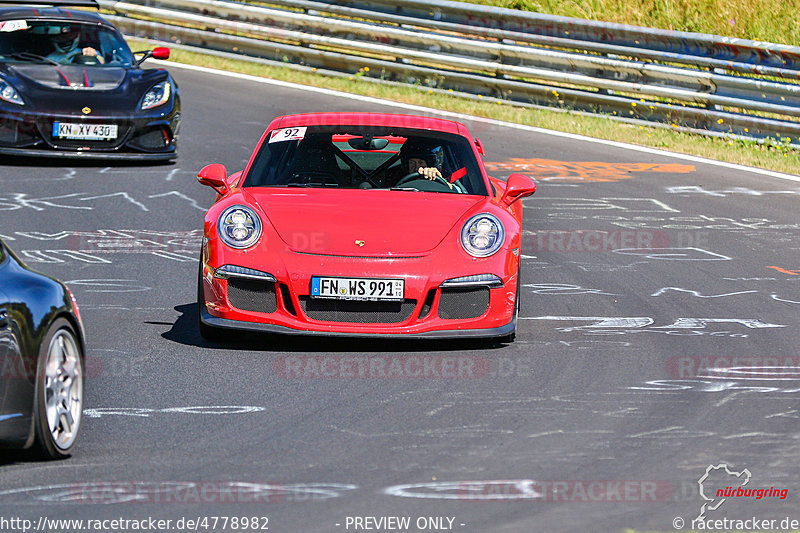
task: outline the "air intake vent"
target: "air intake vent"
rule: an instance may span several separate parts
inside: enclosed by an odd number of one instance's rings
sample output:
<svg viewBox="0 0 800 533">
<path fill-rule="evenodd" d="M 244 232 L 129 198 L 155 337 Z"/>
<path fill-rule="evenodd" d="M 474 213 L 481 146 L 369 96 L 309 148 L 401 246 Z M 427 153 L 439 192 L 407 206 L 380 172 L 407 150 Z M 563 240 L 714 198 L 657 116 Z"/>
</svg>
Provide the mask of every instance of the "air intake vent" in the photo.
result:
<svg viewBox="0 0 800 533">
<path fill-rule="evenodd" d="M 277 300 L 276 296 L 275 283 L 270 281 L 260 281 L 233 277 L 228 279 L 228 295 L 231 305 L 241 310 L 268 313 L 274 313 L 277 309 Z"/>
<path fill-rule="evenodd" d="M 438 316 L 443 319 L 465 319 L 476 318 L 484 314 L 488 309 L 489 304 L 490 290 L 486 287 L 479 287 L 475 288 L 442 288 L 438 309 Z"/>
</svg>

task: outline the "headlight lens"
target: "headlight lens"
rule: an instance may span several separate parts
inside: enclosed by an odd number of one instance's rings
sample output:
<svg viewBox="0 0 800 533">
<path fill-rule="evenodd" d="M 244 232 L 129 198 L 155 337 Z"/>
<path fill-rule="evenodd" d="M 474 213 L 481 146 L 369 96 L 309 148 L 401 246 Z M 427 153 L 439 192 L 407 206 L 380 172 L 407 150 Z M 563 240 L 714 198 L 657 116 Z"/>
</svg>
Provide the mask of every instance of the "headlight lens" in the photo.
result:
<svg viewBox="0 0 800 533">
<path fill-rule="evenodd" d="M 234 205 L 224 210 L 219 218 L 218 227 L 218 232 L 222 240 L 229 246 L 233 248 L 242 249 L 250 247 L 260 238 L 262 226 L 261 221 L 255 211 L 248 207 L 240 205 Z"/>
<path fill-rule="evenodd" d="M 0 99 L 15 104 L 20 105 L 24 105 L 24 103 L 16 89 L 3 79 L 0 79 Z"/>
<path fill-rule="evenodd" d="M 164 81 L 155 85 L 147 92 L 142 100 L 141 109 L 150 109 L 161 105 L 167 102 L 169 99 L 171 91 L 171 86 L 168 81 Z"/>
<path fill-rule="evenodd" d="M 498 251 L 504 242 L 504 229 L 502 224 L 498 218 L 488 213 L 481 213 L 470 218 L 463 227 L 461 233 L 461 240 L 463 248 L 471 255 L 477 257 L 487 257 L 492 255 Z"/>
</svg>

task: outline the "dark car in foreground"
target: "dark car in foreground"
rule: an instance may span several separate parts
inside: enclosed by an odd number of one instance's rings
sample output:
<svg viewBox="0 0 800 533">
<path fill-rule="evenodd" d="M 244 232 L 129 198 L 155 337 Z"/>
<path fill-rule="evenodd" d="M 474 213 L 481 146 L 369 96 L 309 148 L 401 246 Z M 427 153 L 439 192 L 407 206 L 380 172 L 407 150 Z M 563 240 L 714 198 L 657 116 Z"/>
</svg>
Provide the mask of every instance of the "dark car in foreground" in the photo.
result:
<svg viewBox="0 0 800 533">
<path fill-rule="evenodd" d="M 0 448 L 32 449 L 39 457 L 56 459 L 69 455 L 75 443 L 81 425 L 84 390 L 85 349 L 83 329 L 78 308 L 70 291 L 63 283 L 27 268 L 4 243 L 0 240 Z"/>
<path fill-rule="evenodd" d="M 6 2 L 0 2 L 0 154 L 31 156 L 139 160 L 171 160 L 177 156 L 177 142 L 180 120 L 180 99 L 176 83 L 165 69 L 143 69 L 141 65 L 148 58 L 165 59 L 169 57 L 169 48 L 159 48 L 134 54 L 116 28 L 95 12 L 57 7 L 32 7 L 41 2 L 34 0 L 31 6 L 11 6 Z M 94 0 L 55 0 L 46 4 L 97 6 Z"/>
</svg>

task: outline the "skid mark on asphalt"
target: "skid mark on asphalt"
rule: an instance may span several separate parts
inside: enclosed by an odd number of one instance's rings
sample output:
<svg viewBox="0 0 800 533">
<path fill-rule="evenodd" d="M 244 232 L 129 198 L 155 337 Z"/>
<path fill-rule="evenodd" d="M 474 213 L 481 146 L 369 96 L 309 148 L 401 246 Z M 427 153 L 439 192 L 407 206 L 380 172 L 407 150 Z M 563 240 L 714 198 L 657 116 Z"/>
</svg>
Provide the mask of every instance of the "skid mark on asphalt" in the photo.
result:
<svg viewBox="0 0 800 533">
<path fill-rule="evenodd" d="M 675 287 L 664 287 L 650 295 L 655 297 L 660 296 L 671 291 L 681 292 L 690 294 L 695 297 L 702 298 L 718 298 L 730 296 L 760 292 L 755 290 L 742 291 L 736 292 L 713 295 L 704 295 L 694 290 Z"/>
<path fill-rule="evenodd" d="M 14 211 L 22 209 L 29 209 L 40 212 L 50 209 L 85 210 L 93 210 L 100 205 L 97 200 L 108 200 L 112 205 L 127 204 L 132 205 L 142 212 L 149 212 L 150 208 L 146 204 L 127 192 L 118 192 L 96 195 L 84 192 L 80 192 L 54 196 L 33 197 L 27 193 L 9 193 L 0 197 L 0 211 Z M 201 206 L 196 200 L 178 191 L 169 191 L 163 193 L 148 195 L 147 199 L 167 199 L 174 208 L 175 199 L 186 202 L 193 208 L 203 211 L 207 209 Z M 87 203 L 94 203 L 99 205 L 87 205 Z"/>
<path fill-rule="evenodd" d="M 763 196 L 776 194 L 785 195 L 800 195 L 800 189 L 788 190 L 756 191 L 745 187 L 735 187 L 727 189 L 717 190 L 707 190 L 700 186 L 674 186 L 666 188 L 666 192 L 670 194 L 678 194 L 686 196 L 701 195 L 715 197 L 726 197 L 731 195 Z"/>
<path fill-rule="evenodd" d="M 268 484 L 245 481 L 107 481 L 100 480 L 71 483 L 33 486 L 0 491 L 7 503 L 14 495 L 18 501 L 34 500 L 55 503 L 94 504 L 151 503 L 257 503 L 272 503 L 322 500 L 340 497 L 343 492 L 355 490 L 358 486 L 349 484 L 329 483 Z"/>
<path fill-rule="evenodd" d="M 196 262 L 203 230 L 177 231 L 171 232 L 144 230 L 98 230 L 96 231 L 62 231 L 50 234 L 41 232 L 16 232 L 17 236 L 41 242 L 59 242 L 66 247 L 62 248 L 39 250 L 21 250 L 20 252 L 30 263 L 64 263 L 71 260 L 87 263 L 96 263 L 109 264 L 113 262 L 98 255 L 141 253 L 181 262 Z"/>
</svg>

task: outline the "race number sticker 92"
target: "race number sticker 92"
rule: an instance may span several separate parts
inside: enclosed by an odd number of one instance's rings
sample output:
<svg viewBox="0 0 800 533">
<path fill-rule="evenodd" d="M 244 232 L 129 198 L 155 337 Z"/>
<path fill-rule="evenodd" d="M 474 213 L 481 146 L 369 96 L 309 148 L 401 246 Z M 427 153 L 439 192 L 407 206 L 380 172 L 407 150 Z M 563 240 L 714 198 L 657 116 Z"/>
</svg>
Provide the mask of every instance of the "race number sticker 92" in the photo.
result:
<svg viewBox="0 0 800 533">
<path fill-rule="evenodd" d="M 297 127 L 295 128 L 287 128 L 275 130 L 270 134 L 269 143 L 297 140 L 302 140 L 306 134 L 307 127 Z"/>
<path fill-rule="evenodd" d="M 10 20 L 0 22 L 0 32 L 10 32 L 24 30 L 28 28 L 27 22 L 24 20 Z"/>
</svg>

